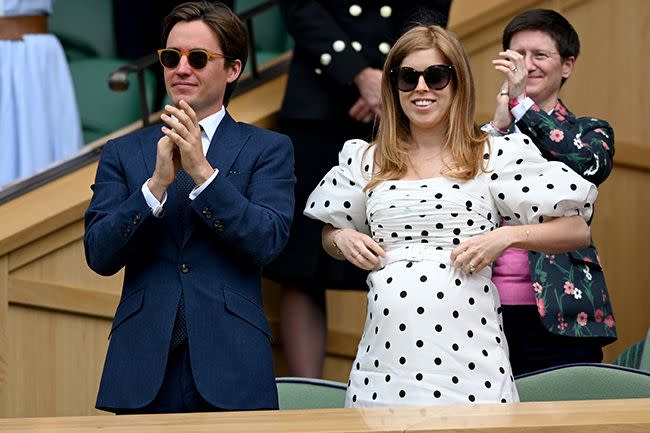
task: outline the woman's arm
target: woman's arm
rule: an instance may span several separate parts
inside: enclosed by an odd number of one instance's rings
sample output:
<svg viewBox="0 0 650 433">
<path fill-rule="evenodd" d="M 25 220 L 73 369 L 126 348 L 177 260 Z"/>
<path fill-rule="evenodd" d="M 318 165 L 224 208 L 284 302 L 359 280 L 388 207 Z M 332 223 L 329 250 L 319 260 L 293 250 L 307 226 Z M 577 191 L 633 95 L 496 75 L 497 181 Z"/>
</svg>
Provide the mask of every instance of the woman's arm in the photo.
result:
<svg viewBox="0 0 650 433">
<path fill-rule="evenodd" d="M 558 253 L 571 251 L 587 247 L 591 239 L 591 232 L 583 217 L 579 216 L 553 218 L 540 224 L 535 224 L 515 226 L 502 226 L 491 232 L 474 237 L 460 244 L 452 251 L 451 259 L 454 266 L 468 273 L 476 272 L 491 264 L 495 260 L 508 248 L 515 247 L 546 253 Z"/>
<path fill-rule="evenodd" d="M 335 259 L 348 261 L 361 269 L 370 270 L 378 266 L 381 258 L 386 256 L 380 245 L 367 235 L 349 228 L 343 229 L 326 224 L 323 228 L 322 235 L 322 245 L 326 252 Z"/>
</svg>

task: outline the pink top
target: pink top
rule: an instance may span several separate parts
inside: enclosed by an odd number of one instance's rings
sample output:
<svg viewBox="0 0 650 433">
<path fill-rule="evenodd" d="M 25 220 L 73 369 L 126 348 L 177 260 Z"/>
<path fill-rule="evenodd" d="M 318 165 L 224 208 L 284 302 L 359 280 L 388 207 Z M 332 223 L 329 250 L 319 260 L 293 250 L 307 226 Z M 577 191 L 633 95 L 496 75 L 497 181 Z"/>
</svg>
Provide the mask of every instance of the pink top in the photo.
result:
<svg viewBox="0 0 650 433">
<path fill-rule="evenodd" d="M 493 274 L 492 279 L 498 290 L 501 300 L 502 305 L 532 305 L 536 304 L 536 300 L 532 284 L 532 280 L 530 272 L 528 250 L 517 248 L 508 248 L 495 262 L 493 268 Z"/>
</svg>

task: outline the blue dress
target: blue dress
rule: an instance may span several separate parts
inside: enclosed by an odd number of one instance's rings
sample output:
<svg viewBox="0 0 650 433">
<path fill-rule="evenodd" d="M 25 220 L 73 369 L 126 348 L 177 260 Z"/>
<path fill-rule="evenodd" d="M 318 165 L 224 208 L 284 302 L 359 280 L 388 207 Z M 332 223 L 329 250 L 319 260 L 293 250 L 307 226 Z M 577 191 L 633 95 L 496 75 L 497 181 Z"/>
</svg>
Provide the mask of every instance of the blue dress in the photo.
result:
<svg viewBox="0 0 650 433">
<path fill-rule="evenodd" d="M 0 144 L 0 187 L 12 181 L 32 175 L 55 162 L 74 155 L 83 144 L 82 131 L 71 77 L 62 47 L 55 36 L 47 34 L 27 34 L 20 40 L 0 40 Z M 0 0 L 0 16 L 10 16 L 50 14 L 53 0 Z"/>
</svg>

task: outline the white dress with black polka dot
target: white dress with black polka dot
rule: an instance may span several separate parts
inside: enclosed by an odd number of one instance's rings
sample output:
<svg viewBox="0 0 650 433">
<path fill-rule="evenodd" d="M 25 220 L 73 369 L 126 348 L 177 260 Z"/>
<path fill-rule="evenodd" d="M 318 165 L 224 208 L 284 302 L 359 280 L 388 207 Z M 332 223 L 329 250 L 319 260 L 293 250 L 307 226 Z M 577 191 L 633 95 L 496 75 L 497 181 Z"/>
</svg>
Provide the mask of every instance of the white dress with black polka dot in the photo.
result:
<svg viewBox="0 0 650 433">
<path fill-rule="evenodd" d="M 350 376 L 346 402 L 347 407 L 449 404 L 460 403 L 517 402 L 518 397 L 508 360 L 508 349 L 501 326 L 500 303 L 497 291 L 491 280 L 491 268 L 469 276 L 450 264 L 450 251 L 462 241 L 494 229 L 502 218 L 513 224 L 535 223 L 549 217 L 581 214 L 588 220 L 597 194 L 596 188 L 559 162 L 547 162 L 525 135 L 514 134 L 509 136 L 493 138 L 486 149 L 487 170 L 468 182 L 441 177 L 428 179 L 385 181 L 370 191 L 363 191 L 370 178 L 374 148 L 361 140 L 348 140 L 340 154 L 339 165 L 331 169 L 308 199 L 305 215 L 339 227 L 353 228 L 370 235 L 386 250 L 387 258 L 368 277 L 368 309 L 364 330 Z"/>
</svg>

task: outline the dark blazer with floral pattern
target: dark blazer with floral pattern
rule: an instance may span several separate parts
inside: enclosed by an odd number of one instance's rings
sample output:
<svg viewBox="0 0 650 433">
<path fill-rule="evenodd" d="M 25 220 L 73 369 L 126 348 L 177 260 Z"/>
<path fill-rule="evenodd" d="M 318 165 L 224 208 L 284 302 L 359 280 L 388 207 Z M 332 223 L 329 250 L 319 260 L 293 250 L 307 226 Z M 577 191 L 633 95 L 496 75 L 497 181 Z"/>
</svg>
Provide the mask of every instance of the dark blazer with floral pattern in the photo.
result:
<svg viewBox="0 0 650 433">
<path fill-rule="evenodd" d="M 603 345 L 613 342 L 617 338 L 615 321 L 603 273 L 603 269 L 593 242 L 589 247 L 568 253 L 553 255 L 529 252 L 530 269 L 539 313 L 544 325 L 550 332 L 562 335 L 582 337 L 600 337 Z M 521 132 L 531 137 L 546 159 L 562 161 L 584 178 L 597 185 L 603 182 L 611 172 L 614 153 L 614 131 L 607 122 L 594 118 L 584 117 L 578 118 L 559 100 L 550 115 L 534 104 L 516 124 Z"/>
</svg>

